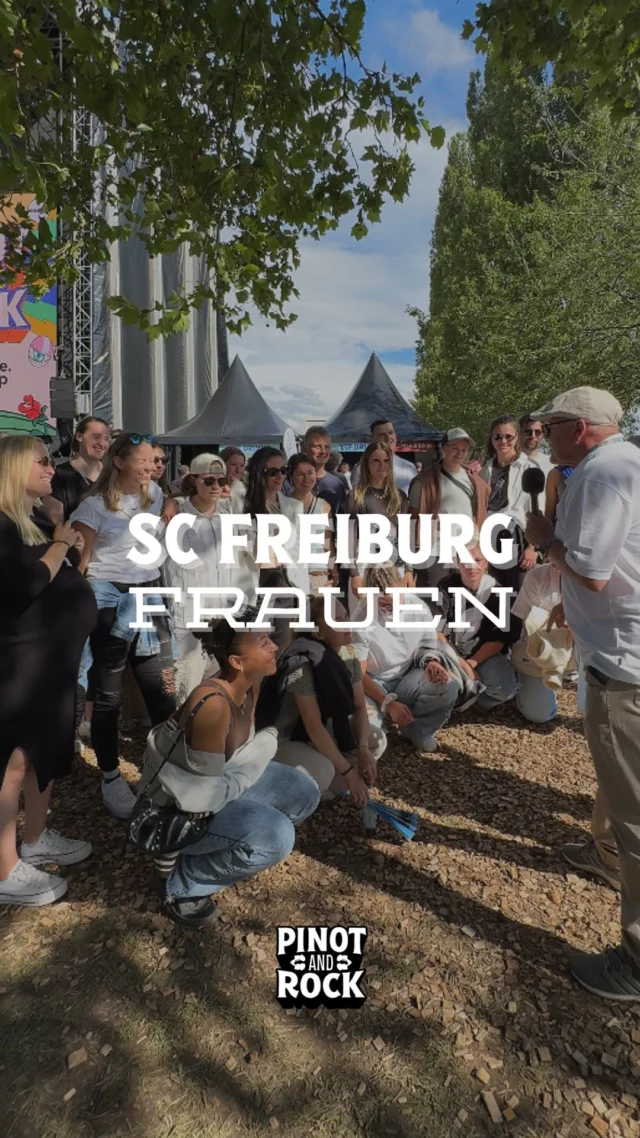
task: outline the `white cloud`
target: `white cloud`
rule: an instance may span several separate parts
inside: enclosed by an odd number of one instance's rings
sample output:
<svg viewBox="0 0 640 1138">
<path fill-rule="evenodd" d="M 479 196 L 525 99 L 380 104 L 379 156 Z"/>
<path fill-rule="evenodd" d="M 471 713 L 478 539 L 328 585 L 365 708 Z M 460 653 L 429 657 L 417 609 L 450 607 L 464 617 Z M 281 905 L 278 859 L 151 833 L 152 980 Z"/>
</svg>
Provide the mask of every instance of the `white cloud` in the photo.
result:
<svg viewBox="0 0 640 1138">
<path fill-rule="evenodd" d="M 372 228 L 368 237 L 358 243 L 349 236 L 350 223 L 345 223 L 337 233 L 320 242 L 304 241 L 301 248 L 301 264 L 295 279 L 301 298 L 292 306 L 299 319 L 284 333 L 260 321 L 229 345 L 232 357 L 238 351 L 249 373 L 271 406 L 296 430 L 302 427 L 305 417 L 331 417 L 356 382 L 372 350 L 381 355 L 414 349 L 416 324 L 405 310 L 407 305 L 428 306 L 430 237 L 438 198 L 439 185 L 446 162 L 446 148 L 436 152 L 426 140 L 412 149 L 416 169 L 409 198 L 403 203 L 387 203 L 380 224 Z M 412 397 L 414 366 L 404 363 L 385 363 L 388 372 L 405 397 Z M 449 136 L 462 128 L 461 122 L 444 123 Z"/>
<path fill-rule="evenodd" d="M 402 48 L 404 56 L 415 64 L 424 80 L 442 72 L 473 68 L 476 55 L 471 43 L 461 39 L 461 22 L 456 26 L 451 26 L 443 22 L 437 10 L 430 8 L 423 8 L 416 5 L 410 12 L 385 21 L 390 33 Z"/>
</svg>

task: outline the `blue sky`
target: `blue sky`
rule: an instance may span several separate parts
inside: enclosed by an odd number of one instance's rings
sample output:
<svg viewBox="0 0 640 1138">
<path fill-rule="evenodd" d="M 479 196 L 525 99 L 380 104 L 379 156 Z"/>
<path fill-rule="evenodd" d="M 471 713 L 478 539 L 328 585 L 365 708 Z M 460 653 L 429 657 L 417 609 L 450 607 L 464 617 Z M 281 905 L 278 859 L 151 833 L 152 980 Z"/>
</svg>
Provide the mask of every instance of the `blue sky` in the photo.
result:
<svg viewBox="0 0 640 1138">
<path fill-rule="evenodd" d="M 371 352 L 375 349 L 403 394 L 410 398 L 413 388 L 416 326 L 405 310 L 409 304 L 428 309 L 430 241 L 440 182 L 446 161 L 446 146 L 440 151 L 433 150 L 426 139 L 412 149 L 416 170 L 409 198 L 403 204 L 387 203 L 380 224 L 359 244 L 350 237 L 350 221 L 321 242 L 304 242 L 296 282 L 301 298 L 292 306 L 299 318 L 284 334 L 258 320 L 241 339 L 231 339 L 231 355 L 237 351 L 266 399 L 297 430 L 306 416 L 330 417 L 357 380 Z M 369 0 L 363 56 L 369 65 L 378 66 L 384 59 L 392 69 L 406 73 L 420 72 L 428 121 L 445 127 L 448 137 L 464 127 L 468 75 L 479 63 L 472 47 L 459 38 L 464 19 L 473 17 L 475 0 L 439 2 L 416 0 Z"/>
</svg>

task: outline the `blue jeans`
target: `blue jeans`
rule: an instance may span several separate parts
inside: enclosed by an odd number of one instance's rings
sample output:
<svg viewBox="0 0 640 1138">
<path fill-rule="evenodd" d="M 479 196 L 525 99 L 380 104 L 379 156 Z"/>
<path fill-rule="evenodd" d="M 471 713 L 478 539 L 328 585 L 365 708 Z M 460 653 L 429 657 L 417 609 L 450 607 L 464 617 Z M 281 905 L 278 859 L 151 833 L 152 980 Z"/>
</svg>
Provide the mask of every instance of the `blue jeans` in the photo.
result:
<svg viewBox="0 0 640 1138">
<path fill-rule="evenodd" d="M 258 781 L 236 800 L 226 805 L 211 821 L 204 837 L 181 852 L 167 884 L 166 897 L 174 900 L 193 899 L 214 894 L 226 887 L 248 879 L 285 859 L 294 847 L 295 827 L 315 811 L 319 801 L 319 790 L 316 782 L 306 773 L 272 760 Z"/>
<path fill-rule="evenodd" d="M 453 678 L 444 684 L 435 684 L 425 680 L 424 669 L 415 668 L 397 680 L 383 681 L 375 677 L 377 683 L 387 692 L 393 691 L 397 694 L 398 700 L 409 708 L 414 717 L 414 722 L 405 727 L 400 728 L 401 733 L 418 747 L 433 737 L 436 731 L 446 725 L 461 691 L 461 684 Z M 378 711 L 371 721 L 377 726 L 382 726 L 382 717 Z M 368 704 L 372 705 L 373 701 L 369 699 Z"/>
<path fill-rule="evenodd" d="M 486 710 L 491 709 L 514 698 L 518 690 L 518 679 L 514 670 L 506 656 L 502 654 L 490 658 L 478 667 L 477 672 L 486 689 L 478 698 L 477 702 L 478 706 Z"/>
<path fill-rule="evenodd" d="M 531 676 L 520 672 L 519 677 L 519 688 L 516 701 L 518 709 L 525 719 L 533 723 L 545 723 L 551 721 L 557 715 L 557 699 L 554 691 L 544 685 L 541 677 Z"/>
</svg>

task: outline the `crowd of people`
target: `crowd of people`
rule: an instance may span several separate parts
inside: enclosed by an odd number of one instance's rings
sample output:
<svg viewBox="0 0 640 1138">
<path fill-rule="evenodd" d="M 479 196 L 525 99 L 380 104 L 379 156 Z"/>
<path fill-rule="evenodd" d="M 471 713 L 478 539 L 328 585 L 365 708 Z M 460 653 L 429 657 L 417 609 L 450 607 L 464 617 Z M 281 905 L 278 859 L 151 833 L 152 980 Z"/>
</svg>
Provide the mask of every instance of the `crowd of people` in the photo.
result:
<svg viewBox="0 0 640 1138">
<path fill-rule="evenodd" d="M 66 891 L 65 878 L 40 867 L 70 865 L 91 856 L 90 843 L 62 836 L 47 825 L 51 787 L 70 770 L 75 748 L 90 742 L 98 762 L 103 807 L 118 820 L 161 819 L 191 838 L 152 844 L 152 882 L 167 916 L 186 927 L 202 928 L 216 917 L 216 893 L 277 863 L 292 850 L 296 828 L 321 804 L 343 794 L 361 814 L 365 834 L 377 827 L 369 796 L 391 731 L 397 729 L 421 755 L 438 751 L 438 734 L 449 720 L 474 705 L 486 715 L 512 701 L 526 721 L 542 725 L 554 719 L 563 682 L 578 677 L 578 700 L 599 782 L 591 840 L 562 850 L 570 863 L 621 890 L 623 943 L 606 953 L 572 959 L 572 972 L 585 987 L 609 998 L 640 999 L 640 451 L 620 434 L 622 410 L 612 395 L 592 388 L 576 388 L 521 418 L 501 413 L 491 423 L 483 455 L 463 427 L 452 428 L 414 464 L 399 455 L 393 423 L 376 419 L 362 459 L 351 470 L 322 426 L 309 428 L 295 456 L 264 446 L 247 460 L 239 448 L 199 454 L 168 483 L 166 451 L 148 435 L 112 430 L 104 420 L 89 416 L 77 425 L 71 457 L 55 465 L 43 440 L 19 436 L 0 437 L 0 904 L 44 905 Z M 259 587 L 303 590 L 313 630 L 291 630 L 292 596 L 278 596 L 271 631 L 235 627 L 222 617 L 197 630 L 188 588 L 238 587 L 246 599 L 241 621 L 252 623 Z M 281 515 L 292 522 L 286 558 L 260 562 L 252 539 L 229 566 L 220 560 L 221 517 L 226 514 Z M 119 725 L 129 676 L 138 686 L 150 727 L 137 788 L 120 771 Z M 166 555 L 150 568 L 128 556 L 137 544 L 129 523 L 141 512 L 160 518 L 159 536 L 177 515 L 189 516 L 177 539 L 188 565 Z M 371 564 L 358 544 L 358 519 L 367 514 L 389 518 L 393 556 L 384 564 Z M 296 520 L 310 513 L 326 518 L 326 567 L 301 565 Z M 479 538 L 484 520 L 499 514 L 510 523 L 494 537 L 514 540 L 511 564 L 490 564 Z M 451 513 L 468 519 L 473 533 L 465 557 L 441 557 L 441 520 Z M 181 603 L 158 599 L 147 629 L 136 630 L 134 587 L 179 587 Z M 430 555 L 418 564 L 403 564 L 397 543 L 401 516 L 410 515 L 418 550 L 423 526 L 430 527 Z M 393 593 L 414 588 L 438 591 L 412 603 L 423 626 L 389 624 Z M 335 531 L 340 514 L 349 517 L 353 555 L 346 565 L 337 561 Z M 377 589 L 372 624 L 351 630 L 344 624 L 361 620 L 368 588 Z M 454 587 L 464 588 L 464 628 L 450 612 Z M 511 589 L 509 619 L 498 625 L 499 586 Z M 338 587 L 330 623 L 320 589 Z M 84 710 L 76 728 L 77 685 L 85 690 Z M 18 846 L 20 797 L 24 801 L 24 825 Z"/>
</svg>

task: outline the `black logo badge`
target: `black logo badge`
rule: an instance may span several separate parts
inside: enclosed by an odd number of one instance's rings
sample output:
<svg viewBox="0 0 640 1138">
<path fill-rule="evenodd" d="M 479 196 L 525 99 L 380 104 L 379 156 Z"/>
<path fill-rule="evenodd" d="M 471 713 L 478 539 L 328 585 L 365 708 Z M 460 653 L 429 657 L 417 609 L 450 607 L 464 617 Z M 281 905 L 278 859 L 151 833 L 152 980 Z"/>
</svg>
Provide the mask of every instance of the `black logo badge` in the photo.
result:
<svg viewBox="0 0 640 1138">
<path fill-rule="evenodd" d="M 277 973 L 277 999 L 283 1008 L 302 1007 L 316 1008 L 321 1005 L 331 1008 L 357 1008 L 363 1004 L 366 997 L 361 985 L 365 973 L 361 966 L 368 930 L 363 927 L 296 927 L 282 926 L 277 928 L 277 954 L 279 966 Z"/>
</svg>

